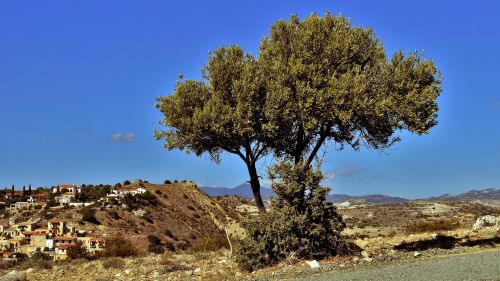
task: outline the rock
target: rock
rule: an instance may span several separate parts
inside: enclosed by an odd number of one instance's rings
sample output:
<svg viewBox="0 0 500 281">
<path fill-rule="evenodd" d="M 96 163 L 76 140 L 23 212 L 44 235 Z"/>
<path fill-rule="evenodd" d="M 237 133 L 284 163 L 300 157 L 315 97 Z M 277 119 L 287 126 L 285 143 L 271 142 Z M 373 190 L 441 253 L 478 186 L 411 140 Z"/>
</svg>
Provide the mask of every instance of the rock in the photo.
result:
<svg viewBox="0 0 500 281">
<path fill-rule="evenodd" d="M 196 268 L 193 272 L 194 275 L 198 275 L 201 274 L 201 268 Z"/>
<path fill-rule="evenodd" d="M 340 209 L 346 209 L 350 207 L 351 205 L 351 203 L 347 201 L 337 204 L 337 207 Z"/>
<path fill-rule="evenodd" d="M 364 258 L 370 258 L 370 254 L 367 252 L 366 251 L 362 251 L 361 254 Z"/>
<path fill-rule="evenodd" d="M 498 222 L 497 223 L 497 218 L 491 215 L 487 215 L 477 219 L 472 228 L 473 231 L 477 231 L 485 227 L 495 226 Z"/>
<path fill-rule="evenodd" d="M 29 268 L 25 270 L 25 273 L 31 273 L 35 270 L 33 268 Z"/>
<path fill-rule="evenodd" d="M 318 268 L 320 267 L 319 263 L 315 260 L 310 260 L 312 261 L 305 261 L 309 266 L 311 268 Z"/>
<path fill-rule="evenodd" d="M 358 257 L 354 257 L 352 261 L 355 262 L 359 261 L 361 259 Z"/>
<path fill-rule="evenodd" d="M 131 272 L 131 270 L 127 269 L 123 271 L 125 272 L 124 273 L 127 275 L 129 275 Z"/>
<path fill-rule="evenodd" d="M 374 260 L 373 259 L 369 257 L 365 257 L 363 260 L 369 263 L 370 263 Z"/>
<path fill-rule="evenodd" d="M 1 281 L 23 281 L 27 280 L 27 276 L 25 272 L 19 272 L 15 270 L 12 271 L 0 278 Z"/>
<path fill-rule="evenodd" d="M 421 256 L 421 253 L 417 252 L 415 252 L 414 255 L 415 259 L 416 258 Z"/>
</svg>

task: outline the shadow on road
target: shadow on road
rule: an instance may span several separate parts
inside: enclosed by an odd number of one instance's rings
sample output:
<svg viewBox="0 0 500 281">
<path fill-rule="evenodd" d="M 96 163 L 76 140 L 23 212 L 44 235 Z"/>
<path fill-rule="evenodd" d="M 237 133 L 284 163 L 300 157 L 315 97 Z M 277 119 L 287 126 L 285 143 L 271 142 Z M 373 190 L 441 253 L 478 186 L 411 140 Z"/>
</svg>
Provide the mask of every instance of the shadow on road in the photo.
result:
<svg viewBox="0 0 500 281">
<path fill-rule="evenodd" d="M 445 249 L 451 249 L 458 246 L 466 247 L 481 246 L 493 246 L 500 243 L 500 237 L 484 239 L 471 240 L 467 239 L 464 242 L 463 239 L 458 239 L 454 237 L 442 235 L 437 235 L 437 237 L 433 239 L 411 242 L 403 242 L 400 244 L 395 246 L 394 249 L 402 251 L 421 251 L 434 248 Z"/>
</svg>

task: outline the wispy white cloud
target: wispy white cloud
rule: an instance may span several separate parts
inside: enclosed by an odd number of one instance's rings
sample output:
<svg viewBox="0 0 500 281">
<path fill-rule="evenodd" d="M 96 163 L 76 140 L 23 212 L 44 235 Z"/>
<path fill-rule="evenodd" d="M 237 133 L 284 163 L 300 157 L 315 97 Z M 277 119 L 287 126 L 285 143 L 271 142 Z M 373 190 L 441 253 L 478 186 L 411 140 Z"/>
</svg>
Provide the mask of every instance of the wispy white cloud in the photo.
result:
<svg viewBox="0 0 500 281">
<path fill-rule="evenodd" d="M 129 133 L 116 133 L 111 135 L 111 140 L 115 142 L 130 142 L 134 140 L 135 138 L 135 133 L 131 132 L 127 132 Z"/>
<path fill-rule="evenodd" d="M 337 170 L 333 173 L 332 177 L 344 176 L 345 177 L 350 177 L 364 172 L 364 169 L 360 167 L 355 166 L 352 166 L 348 167 L 344 167 Z"/>
</svg>

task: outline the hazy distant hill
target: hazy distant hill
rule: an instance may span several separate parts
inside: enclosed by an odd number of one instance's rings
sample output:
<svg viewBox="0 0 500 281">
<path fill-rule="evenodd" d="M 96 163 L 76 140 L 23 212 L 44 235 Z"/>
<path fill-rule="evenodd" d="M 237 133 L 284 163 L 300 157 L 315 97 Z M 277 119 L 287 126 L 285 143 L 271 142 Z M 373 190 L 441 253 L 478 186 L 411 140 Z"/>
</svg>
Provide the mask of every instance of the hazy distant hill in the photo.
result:
<svg viewBox="0 0 500 281">
<path fill-rule="evenodd" d="M 369 203 L 375 204 L 379 204 L 400 203 L 410 201 L 407 199 L 398 197 L 394 197 L 385 195 L 374 195 L 358 196 L 354 196 L 343 194 L 331 194 L 333 195 L 328 195 L 327 200 L 335 203 L 347 201 L 363 201 Z M 245 183 L 233 188 L 217 187 L 200 187 L 207 195 L 214 197 L 216 196 L 233 195 L 239 196 L 245 198 L 253 199 L 253 194 L 250 187 L 249 183 Z M 268 198 L 274 195 L 271 189 L 264 187 L 260 190 L 263 198 Z"/>
<path fill-rule="evenodd" d="M 459 194 L 455 195 L 450 194 L 446 194 L 436 197 L 425 198 L 424 200 L 432 200 L 455 201 L 473 201 L 477 200 L 484 201 L 496 200 L 500 200 L 500 189 L 494 188 L 488 188 L 490 189 L 478 190 L 473 190 Z"/>
<path fill-rule="evenodd" d="M 327 200 L 332 201 L 330 202 L 338 203 L 346 201 L 355 201 L 359 202 L 360 201 L 368 203 L 377 204 L 381 204 L 402 203 L 407 202 L 410 200 L 409 199 L 398 197 L 394 197 L 386 195 L 374 195 L 356 196 L 352 196 L 344 194 L 330 194 L 332 195 L 328 195 Z"/>
<path fill-rule="evenodd" d="M 249 183 L 244 183 L 233 188 L 219 187 L 201 187 L 202 190 L 208 195 L 212 197 L 218 196 L 233 195 L 245 198 L 253 199 L 253 194 Z M 274 195 L 271 189 L 266 187 L 261 187 L 261 196 L 264 198 L 268 198 Z"/>
</svg>

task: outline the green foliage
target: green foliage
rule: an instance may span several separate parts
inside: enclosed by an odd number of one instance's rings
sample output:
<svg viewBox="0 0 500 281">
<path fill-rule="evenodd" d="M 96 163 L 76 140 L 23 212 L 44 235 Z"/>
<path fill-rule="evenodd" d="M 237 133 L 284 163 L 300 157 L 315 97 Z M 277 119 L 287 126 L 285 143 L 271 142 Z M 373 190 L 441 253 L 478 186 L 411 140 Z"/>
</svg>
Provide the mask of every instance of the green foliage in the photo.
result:
<svg viewBox="0 0 500 281">
<path fill-rule="evenodd" d="M 89 186 L 82 187 L 82 192 L 79 193 L 78 198 L 79 196 L 79 201 L 84 202 L 92 201 L 96 201 L 106 196 L 110 192 L 112 188 L 111 185 L 100 185 L 96 186 L 88 185 Z"/>
<path fill-rule="evenodd" d="M 73 260 L 78 259 L 87 258 L 89 254 L 86 247 L 85 247 L 81 241 L 77 241 L 77 243 L 73 246 L 68 248 L 67 251 L 67 255 L 68 259 Z"/>
<path fill-rule="evenodd" d="M 276 22 L 271 28 L 270 35 L 261 42 L 258 61 L 266 79 L 267 91 L 265 113 L 269 128 L 274 128 L 277 137 L 271 144 L 276 155 L 288 157 L 296 163 L 302 161 L 311 164 L 319 148 L 328 140 L 334 140 L 341 149 L 345 144 L 357 149 L 363 144 L 374 149 L 385 149 L 400 139 L 393 134 L 397 131 L 404 130 L 419 134 L 427 133 L 430 128 L 436 124 L 437 108 L 436 99 L 441 91 L 441 80 L 440 73 L 431 61 L 423 59 L 418 53 L 411 53 L 405 56 L 402 52 L 395 53 L 391 59 L 387 58 L 382 44 L 371 29 L 351 26 L 349 20 L 341 16 L 333 16 L 328 13 L 323 17 L 313 14 L 301 21 L 297 16 L 292 16 L 288 21 L 282 20 Z"/>
<path fill-rule="evenodd" d="M 272 187 L 277 196 L 271 202 L 272 210 L 254 219 L 247 221 L 242 224 L 247 231 L 248 236 L 239 243 L 237 253 L 237 260 L 242 269 L 251 271 L 264 266 L 275 264 L 292 256 L 301 259 L 320 259 L 341 254 L 347 251 L 355 250 L 348 247 L 340 234 L 345 226 L 332 203 L 326 201 L 326 195 L 330 189 L 320 185 L 323 176 L 319 168 L 311 169 L 302 163 L 297 165 L 286 162 L 280 162 L 270 170 L 270 177 L 273 181 Z"/>
<path fill-rule="evenodd" d="M 135 256 L 137 255 L 137 251 L 133 244 L 130 240 L 125 238 L 121 236 L 111 237 L 106 239 L 106 246 L 102 252 L 102 256 L 107 257 L 122 257 Z"/>
<path fill-rule="evenodd" d="M 86 209 L 85 211 L 84 209 L 82 220 L 88 222 L 95 224 L 100 224 L 100 223 L 95 216 L 95 214 L 94 210 L 90 209 Z"/>
<path fill-rule="evenodd" d="M 259 179 L 255 167 L 255 161 L 272 151 L 276 156 L 290 159 L 295 163 L 304 162 L 310 165 L 325 142 L 334 141 L 339 149 L 349 145 L 357 150 L 362 145 L 375 149 L 386 149 L 401 138 L 395 133 L 404 130 L 412 133 L 425 134 L 435 125 L 438 108 L 436 100 L 442 90 L 440 73 L 431 60 L 426 60 L 417 52 L 406 54 L 400 51 L 388 59 L 381 42 L 372 30 L 353 26 L 347 18 L 326 13 L 323 17 L 313 14 L 301 20 L 296 15 L 287 20 L 280 20 L 273 24 L 269 34 L 261 42 L 257 59 L 246 53 L 238 46 L 221 47 L 210 54 L 207 65 L 203 69 L 203 78 L 199 81 L 182 79 L 176 83 L 174 94 L 158 98 L 157 107 L 164 115 L 162 123 L 168 130 L 155 132 L 156 139 L 165 139 L 165 148 L 192 152 L 198 156 L 207 153 L 218 163 L 222 151 L 238 155 L 246 164 L 249 172 L 251 185 L 258 207 L 263 208 L 261 204 Z"/>
<path fill-rule="evenodd" d="M 133 195 L 129 193 L 125 194 L 122 201 L 123 204 L 127 205 L 128 209 L 130 210 L 134 210 L 140 207 L 141 206 L 155 206 L 158 204 L 156 195 L 155 195 L 148 191 L 145 192 L 141 194 L 139 194 Z"/>
</svg>

